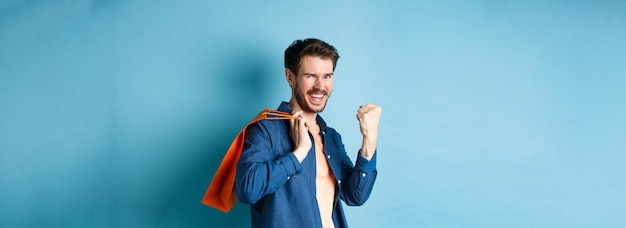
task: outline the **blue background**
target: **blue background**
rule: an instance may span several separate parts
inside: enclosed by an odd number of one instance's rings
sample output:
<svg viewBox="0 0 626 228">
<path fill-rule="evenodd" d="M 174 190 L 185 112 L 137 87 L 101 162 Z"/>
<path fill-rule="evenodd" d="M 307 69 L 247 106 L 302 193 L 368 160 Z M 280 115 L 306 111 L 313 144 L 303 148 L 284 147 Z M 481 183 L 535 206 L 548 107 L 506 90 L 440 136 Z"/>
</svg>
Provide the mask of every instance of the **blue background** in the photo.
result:
<svg viewBox="0 0 626 228">
<path fill-rule="evenodd" d="M 223 155 L 240 128 L 264 107 L 274 108 L 291 94 L 284 77 L 283 51 L 295 38 L 318 37 L 336 46 L 342 55 L 337 67 L 332 98 L 322 116 L 343 135 L 346 147 L 353 159 L 361 142 L 355 115 L 358 106 L 368 101 L 383 106 L 379 140 L 378 180 L 370 200 L 362 207 L 345 207 L 351 227 L 626 227 L 626 167 L 626 57 L 626 1 L 348 1 L 344 2 L 324 1 L 220 1 L 76 0 L 72 1 L 3 0 L 0 4 L 0 227 L 250 227 L 248 206 L 239 203 L 228 215 L 199 203 Z"/>
</svg>

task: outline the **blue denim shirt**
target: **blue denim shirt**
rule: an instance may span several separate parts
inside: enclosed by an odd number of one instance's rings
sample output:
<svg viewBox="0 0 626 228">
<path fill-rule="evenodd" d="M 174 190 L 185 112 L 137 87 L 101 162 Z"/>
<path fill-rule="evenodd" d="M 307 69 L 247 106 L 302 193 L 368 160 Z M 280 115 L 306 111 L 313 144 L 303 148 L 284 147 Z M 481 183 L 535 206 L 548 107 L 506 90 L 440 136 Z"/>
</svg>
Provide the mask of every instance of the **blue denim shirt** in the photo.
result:
<svg viewBox="0 0 626 228">
<path fill-rule="evenodd" d="M 294 146 L 289 134 L 290 129 L 289 120 L 263 120 L 248 126 L 244 147 L 237 166 L 235 183 L 237 196 L 241 202 L 250 204 L 252 223 L 252 227 L 282 227 L 291 228 L 295 227 L 312 228 L 322 227 L 316 196 L 316 169 L 315 148 L 311 148 L 306 158 L 300 164 L 292 152 Z M 316 121 L 320 127 L 326 158 L 336 179 L 336 186 L 334 206 L 332 216 L 336 228 L 348 227 L 340 200 L 351 206 L 356 206 L 364 204 L 370 195 L 377 175 L 376 164 L 376 152 L 370 161 L 359 155 L 355 166 L 345 151 L 340 135 L 333 128 L 327 127 L 323 119 L 318 115 Z M 287 112 L 293 112 L 286 102 L 282 102 L 277 110 Z"/>
</svg>

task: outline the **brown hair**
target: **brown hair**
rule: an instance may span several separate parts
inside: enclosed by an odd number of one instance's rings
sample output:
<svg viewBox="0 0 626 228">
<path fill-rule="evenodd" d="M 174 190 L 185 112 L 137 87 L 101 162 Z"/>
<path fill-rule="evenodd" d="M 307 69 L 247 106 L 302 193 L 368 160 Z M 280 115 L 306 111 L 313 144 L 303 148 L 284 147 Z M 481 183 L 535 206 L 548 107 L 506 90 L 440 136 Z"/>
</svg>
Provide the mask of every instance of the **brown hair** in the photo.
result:
<svg viewBox="0 0 626 228">
<path fill-rule="evenodd" d="M 300 61 L 301 57 L 307 55 L 311 56 L 315 56 L 332 59 L 333 64 L 333 70 L 335 69 L 337 61 L 339 57 L 337 50 L 332 46 L 325 42 L 321 40 L 313 38 L 309 38 L 307 39 L 294 41 L 285 51 L 284 62 L 285 68 L 289 69 L 296 76 L 300 67 Z"/>
</svg>

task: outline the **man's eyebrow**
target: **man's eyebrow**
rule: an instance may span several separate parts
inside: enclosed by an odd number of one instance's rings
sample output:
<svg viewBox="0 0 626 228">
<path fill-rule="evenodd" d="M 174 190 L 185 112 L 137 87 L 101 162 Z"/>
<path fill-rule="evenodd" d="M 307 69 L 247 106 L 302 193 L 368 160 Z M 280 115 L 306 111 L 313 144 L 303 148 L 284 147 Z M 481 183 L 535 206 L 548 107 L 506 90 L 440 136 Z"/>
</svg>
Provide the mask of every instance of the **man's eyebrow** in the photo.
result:
<svg viewBox="0 0 626 228">
<path fill-rule="evenodd" d="M 313 73 L 303 73 L 303 75 L 308 76 L 317 76 L 317 74 Z M 330 72 L 332 73 L 321 74 L 324 76 L 333 76 L 334 74 L 334 72 Z"/>
</svg>

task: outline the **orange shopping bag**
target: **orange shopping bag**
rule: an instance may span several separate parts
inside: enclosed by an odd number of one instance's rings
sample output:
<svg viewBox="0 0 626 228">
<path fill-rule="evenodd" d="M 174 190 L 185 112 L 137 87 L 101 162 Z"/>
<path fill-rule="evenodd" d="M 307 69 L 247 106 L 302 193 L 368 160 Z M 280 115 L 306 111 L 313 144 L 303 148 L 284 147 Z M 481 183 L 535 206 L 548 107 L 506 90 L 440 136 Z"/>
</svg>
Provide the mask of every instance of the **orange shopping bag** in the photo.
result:
<svg viewBox="0 0 626 228">
<path fill-rule="evenodd" d="M 203 198 L 202 203 L 215 208 L 224 212 L 228 212 L 233 207 L 237 200 L 235 192 L 235 177 L 237 164 L 243 149 L 245 137 L 245 132 L 248 126 L 258 121 L 267 119 L 272 120 L 277 120 L 296 119 L 290 113 L 273 110 L 266 108 L 261 112 L 249 123 L 241 130 L 231 144 L 205 194 Z"/>
</svg>

